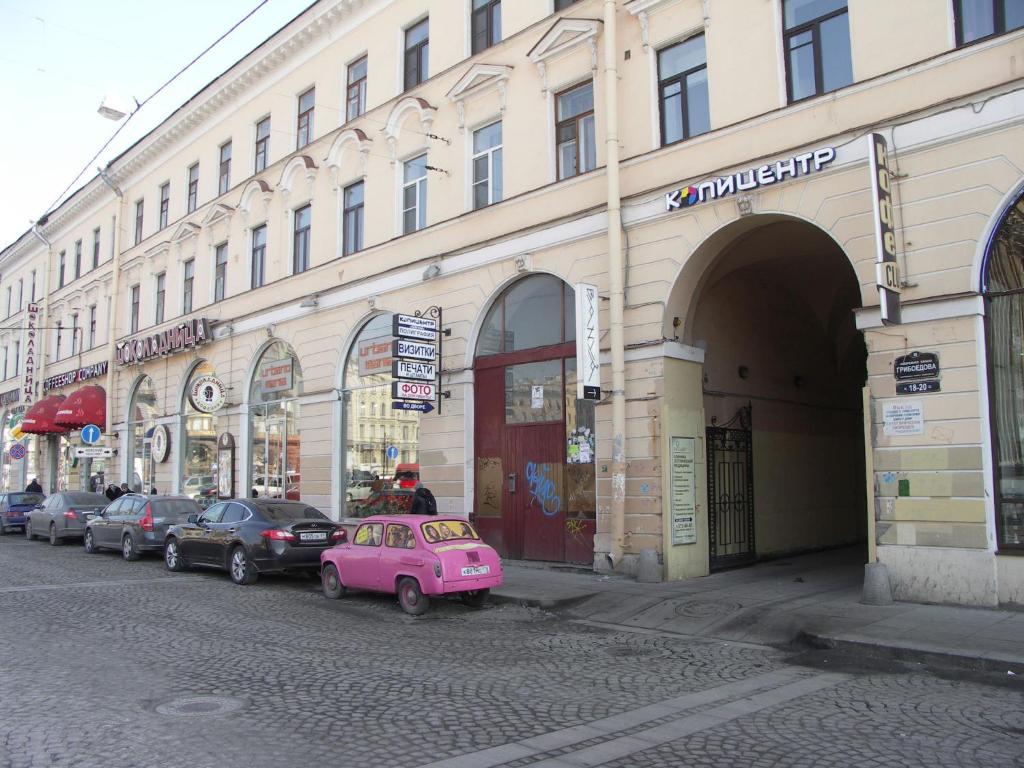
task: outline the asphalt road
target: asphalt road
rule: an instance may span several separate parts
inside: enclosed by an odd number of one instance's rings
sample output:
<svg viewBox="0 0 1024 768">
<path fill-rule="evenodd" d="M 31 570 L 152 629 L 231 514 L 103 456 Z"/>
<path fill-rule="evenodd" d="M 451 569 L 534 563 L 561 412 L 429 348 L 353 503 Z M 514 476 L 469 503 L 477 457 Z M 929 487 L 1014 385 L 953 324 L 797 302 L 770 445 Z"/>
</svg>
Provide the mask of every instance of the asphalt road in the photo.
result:
<svg viewBox="0 0 1024 768">
<path fill-rule="evenodd" d="M 321 597 L 318 582 L 300 577 L 265 577 L 252 587 L 237 587 L 219 572 L 167 573 L 157 557 L 126 564 L 116 552 L 90 556 L 74 543 L 59 548 L 6 535 L 0 545 L 0 766 L 14 768 L 154 766 L 187 767 L 436 766 L 471 768 L 490 766 L 755 766 L 1024 766 L 1024 687 L 1019 679 L 939 673 L 898 665 L 880 667 L 818 653 L 799 657 L 774 649 L 587 626 L 532 609 L 507 605 L 472 611 L 455 602 L 441 602 L 420 619 L 405 616 L 391 596 L 355 595 L 336 602 Z"/>
</svg>

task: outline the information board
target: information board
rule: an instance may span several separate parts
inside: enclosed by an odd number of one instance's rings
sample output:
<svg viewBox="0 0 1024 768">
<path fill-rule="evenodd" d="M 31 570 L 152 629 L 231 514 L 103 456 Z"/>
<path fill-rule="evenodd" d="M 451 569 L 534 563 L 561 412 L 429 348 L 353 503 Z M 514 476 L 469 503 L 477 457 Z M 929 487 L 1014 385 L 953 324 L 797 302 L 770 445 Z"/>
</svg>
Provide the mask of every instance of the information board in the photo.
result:
<svg viewBox="0 0 1024 768">
<path fill-rule="evenodd" d="M 671 488 L 670 505 L 671 545 L 693 544 L 697 542 L 696 519 L 695 471 L 695 439 L 691 437 L 672 437 L 670 454 L 671 466 Z"/>
</svg>

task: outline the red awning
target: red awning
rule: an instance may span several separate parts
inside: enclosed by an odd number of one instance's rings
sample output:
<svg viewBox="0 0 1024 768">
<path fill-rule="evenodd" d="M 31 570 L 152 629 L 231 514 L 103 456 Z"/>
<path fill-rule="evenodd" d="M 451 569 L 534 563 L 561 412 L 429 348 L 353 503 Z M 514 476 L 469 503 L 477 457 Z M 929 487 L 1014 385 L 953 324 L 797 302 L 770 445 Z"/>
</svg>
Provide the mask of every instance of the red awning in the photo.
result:
<svg viewBox="0 0 1024 768">
<path fill-rule="evenodd" d="M 98 385 L 90 385 L 81 388 L 70 395 L 56 412 L 55 423 L 65 429 L 79 429 L 90 424 L 96 424 L 102 431 L 106 432 L 106 396 L 104 388 Z"/>
<path fill-rule="evenodd" d="M 56 415 L 66 398 L 62 395 L 51 395 L 43 398 L 30 407 L 22 421 L 21 428 L 23 432 L 34 434 L 64 433 L 68 431 L 66 427 L 58 426 L 55 422 Z"/>
</svg>

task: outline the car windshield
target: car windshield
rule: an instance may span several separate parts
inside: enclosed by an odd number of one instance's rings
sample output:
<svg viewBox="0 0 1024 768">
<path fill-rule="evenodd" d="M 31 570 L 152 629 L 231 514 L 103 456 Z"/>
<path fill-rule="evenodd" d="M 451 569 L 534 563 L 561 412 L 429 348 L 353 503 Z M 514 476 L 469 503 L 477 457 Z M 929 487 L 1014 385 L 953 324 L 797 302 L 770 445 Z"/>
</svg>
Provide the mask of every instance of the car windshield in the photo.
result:
<svg viewBox="0 0 1024 768">
<path fill-rule="evenodd" d="M 299 504 L 260 504 L 259 508 L 263 515 L 268 521 L 281 522 L 307 519 L 324 520 L 328 519 L 322 512 L 313 507 Z"/>
<path fill-rule="evenodd" d="M 66 492 L 64 495 L 68 503 L 73 504 L 105 505 L 109 503 L 107 498 L 101 494 L 86 492 Z"/>
<path fill-rule="evenodd" d="M 171 517 L 183 520 L 190 514 L 197 514 L 201 512 L 199 505 L 194 501 L 190 499 L 165 499 L 151 502 L 154 507 L 154 513 L 162 517 Z"/>
<path fill-rule="evenodd" d="M 446 541 L 462 539 L 479 540 L 479 536 L 468 522 L 453 520 L 443 520 L 421 523 L 421 530 L 424 537 L 428 543 L 436 543 Z"/>
<path fill-rule="evenodd" d="M 45 498 L 42 494 L 30 493 L 12 493 L 8 495 L 8 503 L 11 505 L 37 504 L 42 502 Z"/>
</svg>

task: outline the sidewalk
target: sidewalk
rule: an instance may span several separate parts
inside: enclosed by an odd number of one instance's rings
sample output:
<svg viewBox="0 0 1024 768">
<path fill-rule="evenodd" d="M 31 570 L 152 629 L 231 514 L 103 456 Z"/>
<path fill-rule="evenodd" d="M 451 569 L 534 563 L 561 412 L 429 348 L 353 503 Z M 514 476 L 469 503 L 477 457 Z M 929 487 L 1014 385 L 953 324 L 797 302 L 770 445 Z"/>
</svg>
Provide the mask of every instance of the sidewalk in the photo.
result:
<svg viewBox="0 0 1024 768">
<path fill-rule="evenodd" d="M 842 550 L 772 561 L 683 582 L 644 585 L 620 576 L 606 576 L 560 567 L 508 561 L 505 565 L 505 585 L 492 593 L 495 600 L 518 603 L 555 610 L 569 618 L 596 624 L 659 631 L 717 640 L 781 646 L 798 641 L 821 647 L 838 647 L 886 657 L 1024 674 L 1024 612 L 990 609 L 898 603 L 888 606 L 869 606 L 860 604 L 863 565 L 859 550 Z"/>
</svg>

